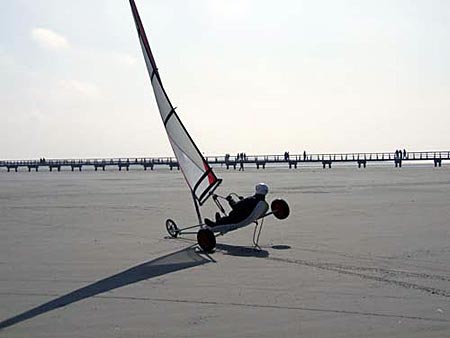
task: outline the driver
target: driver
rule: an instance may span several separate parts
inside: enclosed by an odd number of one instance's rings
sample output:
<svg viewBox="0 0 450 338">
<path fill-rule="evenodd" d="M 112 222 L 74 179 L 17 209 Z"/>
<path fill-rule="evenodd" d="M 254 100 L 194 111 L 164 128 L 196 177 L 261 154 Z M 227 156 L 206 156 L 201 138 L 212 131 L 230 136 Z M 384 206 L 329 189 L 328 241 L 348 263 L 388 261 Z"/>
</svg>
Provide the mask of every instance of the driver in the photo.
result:
<svg viewBox="0 0 450 338">
<path fill-rule="evenodd" d="M 240 222 L 247 218 L 251 214 L 255 208 L 259 201 L 265 201 L 265 195 L 269 192 L 269 188 L 265 183 L 260 183 L 255 186 L 255 194 L 246 198 L 239 197 L 240 199 L 239 201 L 235 201 L 231 195 L 227 196 L 226 198 L 232 210 L 230 211 L 229 216 L 221 217 L 219 213 L 216 213 L 216 220 L 215 222 L 205 217 L 205 224 L 211 227 L 226 224 L 232 224 Z"/>
</svg>

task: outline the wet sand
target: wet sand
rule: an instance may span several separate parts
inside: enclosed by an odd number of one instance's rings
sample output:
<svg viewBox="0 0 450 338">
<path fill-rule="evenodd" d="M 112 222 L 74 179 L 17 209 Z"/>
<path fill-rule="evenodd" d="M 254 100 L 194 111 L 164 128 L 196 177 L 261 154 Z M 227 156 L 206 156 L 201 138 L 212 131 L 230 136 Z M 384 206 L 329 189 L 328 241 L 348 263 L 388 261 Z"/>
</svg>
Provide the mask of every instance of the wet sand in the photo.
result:
<svg viewBox="0 0 450 338">
<path fill-rule="evenodd" d="M 254 184 L 263 180 L 272 188 L 268 198 L 284 197 L 291 205 L 291 216 L 283 222 L 270 217 L 265 221 L 260 240 L 262 251 L 251 250 L 253 226 L 219 238 L 217 251 L 209 256 L 197 252 L 194 240 L 166 239 L 165 218 L 173 218 L 180 226 L 195 224 L 195 213 L 181 173 L 167 170 L 145 171 L 0 173 L 0 324 L 2 337 L 290 337 L 450 337 L 450 167 L 441 168 L 426 166 L 401 168 L 371 167 L 364 169 L 338 167 L 324 170 L 320 168 L 248 170 L 244 172 L 217 170 L 225 180 L 220 192 L 252 193 Z M 214 210 L 207 207 L 204 216 L 211 216 Z"/>
</svg>

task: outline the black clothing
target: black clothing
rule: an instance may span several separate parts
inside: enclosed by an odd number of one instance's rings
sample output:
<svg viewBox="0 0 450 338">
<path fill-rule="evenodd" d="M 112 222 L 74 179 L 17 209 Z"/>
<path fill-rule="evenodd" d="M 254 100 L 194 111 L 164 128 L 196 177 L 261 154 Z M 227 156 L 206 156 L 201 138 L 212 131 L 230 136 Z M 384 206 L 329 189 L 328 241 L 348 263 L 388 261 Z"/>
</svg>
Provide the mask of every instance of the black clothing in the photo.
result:
<svg viewBox="0 0 450 338">
<path fill-rule="evenodd" d="M 255 194 L 255 195 L 246 198 L 236 202 L 231 198 L 227 199 L 232 209 L 228 216 L 223 217 L 219 218 L 216 217 L 216 222 L 212 222 L 210 219 L 205 219 L 205 223 L 209 226 L 214 226 L 226 224 L 231 224 L 240 222 L 247 218 L 251 214 L 255 208 L 259 201 L 265 200 L 264 195 Z"/>
</svg>

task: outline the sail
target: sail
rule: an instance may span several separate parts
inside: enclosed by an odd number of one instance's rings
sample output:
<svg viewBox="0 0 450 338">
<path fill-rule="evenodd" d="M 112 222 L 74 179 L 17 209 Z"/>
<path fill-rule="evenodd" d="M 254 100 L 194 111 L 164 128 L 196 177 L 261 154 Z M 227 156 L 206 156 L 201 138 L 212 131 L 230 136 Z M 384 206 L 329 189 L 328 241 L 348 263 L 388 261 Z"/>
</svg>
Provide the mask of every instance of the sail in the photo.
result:
<svg viewBox="0 0 450 338">
<path fill-rule="evenodd" d="M 221 183 L 221 179 L 218 179 L 214 172 L 193 141 L 180 119 L 169 99 L 166 92 L 163 87 L 157 67 L 152 53 L 137 9 L 134 0 L 130 0 L 130 3 L 145 61 L 156 100 L 171 146 L 178 161 L 179 166 L 194 197 L 200 204 L 204 203 L 214 189 Z"/>
</svg>

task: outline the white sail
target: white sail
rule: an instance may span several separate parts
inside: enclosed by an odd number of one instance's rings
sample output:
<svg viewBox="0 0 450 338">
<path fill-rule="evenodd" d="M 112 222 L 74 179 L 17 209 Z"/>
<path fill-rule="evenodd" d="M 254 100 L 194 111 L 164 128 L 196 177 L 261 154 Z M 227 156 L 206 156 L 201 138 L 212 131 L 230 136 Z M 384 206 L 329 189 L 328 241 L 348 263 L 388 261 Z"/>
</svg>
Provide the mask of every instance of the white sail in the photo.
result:
<svg viewBox="0 0 450 338">
<path fill-rule="evenodd" d="M 163 87 L 157 67 L 153 56 L 137 9 L 134 0 L 130 0 L 131 7 L 144 57 L 158 107 L 171 145 L 180 167 L 195 199 L 202 205 L 210 195 L 210 193 L 222 182 L 217 177 L 208 163 L 202 155 L 183 125 L 171 103 Z"/>
</svg>

